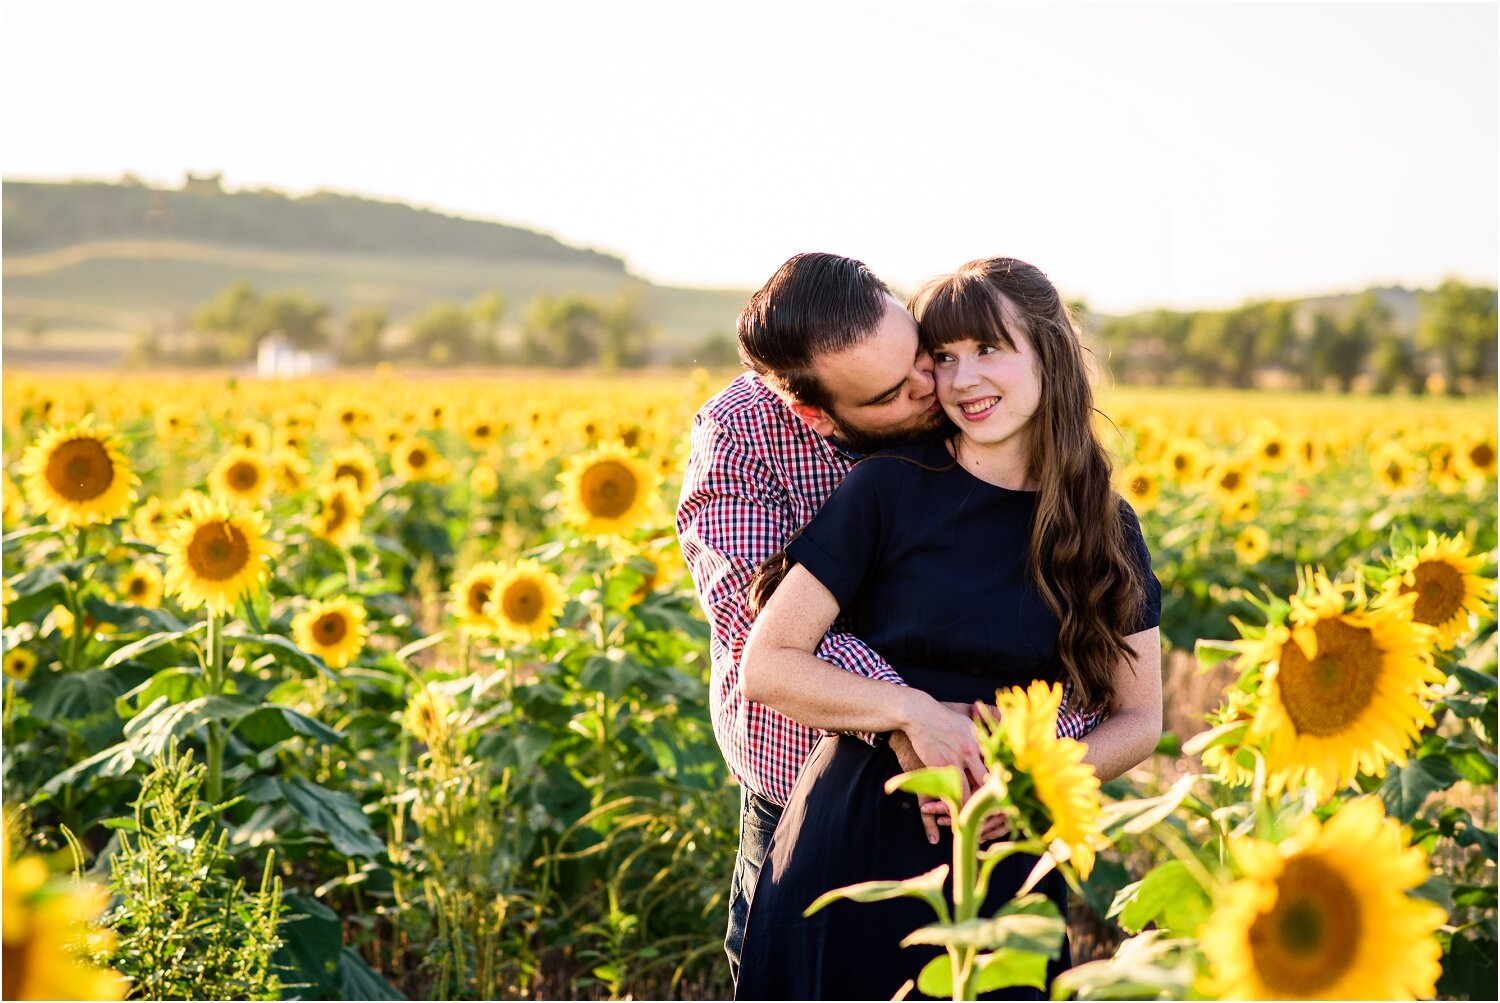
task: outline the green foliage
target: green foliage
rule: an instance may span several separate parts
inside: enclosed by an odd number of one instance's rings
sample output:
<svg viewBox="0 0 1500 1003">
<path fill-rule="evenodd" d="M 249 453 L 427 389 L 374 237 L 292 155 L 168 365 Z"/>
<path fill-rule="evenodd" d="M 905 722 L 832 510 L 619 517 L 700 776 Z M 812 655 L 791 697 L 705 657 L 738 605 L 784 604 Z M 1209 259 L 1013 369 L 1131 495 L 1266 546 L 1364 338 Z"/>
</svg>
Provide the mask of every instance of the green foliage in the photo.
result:
<svg viewBox="0 0 1500 1003">
<path fill-rule="evenodd" d="M 113 820 L 119 845 L 110 861 L 110 886 L 114 899 L 102 922 L 117 936 L 114 946 L 95 960 L 117 969 L 131 980 L 133 999 L 278 999 L 284 986 L 270 959 L 282 943 L 277 927 L 282 913 L 281 880 L 273 876 L 273 855 L 268 855 L 257 890 L 249 893 L 225 844 L 229 833 L 214 820 L 225 807 L 200 801 L 206 769 L 192 762 L 192 755 L 171 750 L 157 760 L 143 782 L 133 817 Z"/>
</svg>

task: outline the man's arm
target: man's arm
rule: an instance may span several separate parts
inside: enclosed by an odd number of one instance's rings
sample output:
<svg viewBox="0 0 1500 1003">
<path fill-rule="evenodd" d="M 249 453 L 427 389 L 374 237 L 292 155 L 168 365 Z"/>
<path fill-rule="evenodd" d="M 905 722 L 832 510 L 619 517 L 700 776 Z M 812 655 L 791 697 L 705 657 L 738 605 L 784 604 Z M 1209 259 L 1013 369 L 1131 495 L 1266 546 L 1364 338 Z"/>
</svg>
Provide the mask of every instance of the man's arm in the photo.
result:
<svg viewBox="0 0 1500 1003">
<path fill-rule="evenodd" d="M 677 514 L 677 528 L 683 554 L 717 643 L 713 652 L 715 676 L 738 676 L 738 659 L 754 620 L 747 605 L 747 587 L 758 565 L 783 547 L 797 527 L 786 487 L 750 444 L 741 441 L 716 422 L 701 419 L 694 424 L 691 452 Z M 880 656 L 853 635 L 831 632 L 820 641 L 817 656 L 857 675 L 899 684 L 902 679 Z"/>
</svg>

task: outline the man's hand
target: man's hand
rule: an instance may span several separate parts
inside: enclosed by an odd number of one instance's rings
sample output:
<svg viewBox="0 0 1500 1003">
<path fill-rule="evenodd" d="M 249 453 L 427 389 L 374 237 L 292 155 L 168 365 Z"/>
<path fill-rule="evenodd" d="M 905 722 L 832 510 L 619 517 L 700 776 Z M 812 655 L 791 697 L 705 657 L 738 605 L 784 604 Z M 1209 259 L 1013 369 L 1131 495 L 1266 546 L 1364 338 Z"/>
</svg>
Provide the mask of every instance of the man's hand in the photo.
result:
<svg viewBox="0 0 1500 1003">
<path fill-rule="evenodd" d="M 936 845 L 940 835 L 937 814 L 947 815 L 948 810 L 946 804 L 937 798 L 918 795 L 921 819 L 929 844 Z M 916 754 L 910 741 L 905 732 L 897 731 L 890 734 L 889 744 L 896 756 L 903 772 L 910 772 L 923 768 L 923 763 Z M 935 807 L 937 812 L 929 811 Z"/>
</svg>

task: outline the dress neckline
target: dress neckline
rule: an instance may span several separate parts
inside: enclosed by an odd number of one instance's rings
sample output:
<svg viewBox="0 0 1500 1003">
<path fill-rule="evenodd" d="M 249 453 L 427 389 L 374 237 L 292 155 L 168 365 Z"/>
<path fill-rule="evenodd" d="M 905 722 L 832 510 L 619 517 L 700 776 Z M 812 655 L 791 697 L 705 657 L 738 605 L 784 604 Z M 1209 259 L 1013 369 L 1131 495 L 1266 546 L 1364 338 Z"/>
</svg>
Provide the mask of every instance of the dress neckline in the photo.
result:
<svg viewBox="0 0 1500 1003">
<path fill-rule="evenodd" d="M 1036 490 L 1009 488 L 987 480 L 977 475 L 962 464 L 950 449 L 948 438 L 940 438 L 936 440 L 942 454 L 952 464 L 953 468 L 961 472 L 972 481 L 1004 494 L 1033 499 L 1040 493 Z"/>
</svg>

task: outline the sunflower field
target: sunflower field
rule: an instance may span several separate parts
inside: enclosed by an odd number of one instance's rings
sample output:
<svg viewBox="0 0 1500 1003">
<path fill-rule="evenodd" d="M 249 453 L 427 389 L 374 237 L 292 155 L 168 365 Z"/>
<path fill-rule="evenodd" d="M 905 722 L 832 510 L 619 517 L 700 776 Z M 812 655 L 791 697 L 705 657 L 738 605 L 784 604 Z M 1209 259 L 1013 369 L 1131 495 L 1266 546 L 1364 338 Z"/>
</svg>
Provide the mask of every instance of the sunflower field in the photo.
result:
<svg viewBox="0 0 1500 1003">
<path fill-rule="evenodd" d="M 671 528 L 691 417 L 727 374 L 613 380 L 569 375 L 415 379 L 386 373 L 280 383 L 195 376 L 6 377 L 4 384 L 5 998 L 724 998 L 731 992 L 722 947 L 728 878 L 737 843 L 738 797 L 715 744 L 708 708 L 708 635 Z M 1103 788 L 1050 725 L 1056 702 L 1043 688 L 998 695 L 1003 715 L 982 725 L 993 770 L 987 809 L 1010 813 L 1018 845 L 1048 850 L 1077 893 L 1067 922 L 1077 966 L 1054 987 L 1082 998 L 1485 998 L 1495 989 L 1496 441 L 1492 403 L 1118 390 L 1103 398 L 1120 490 L 1139 511 L 1163 590 L 1168 731 L 1152 761 Z M 917 988 L 940 997 L 1037 982 L 1064 924 L 1023 896 L 1002 917 L 947 916 L 915 935 L 950 948 Z M 988 858 L 959 828 L 955 875 L 981 874 Z M 911 776 L 936 794 L 944 778 Z"/>
</svg>

